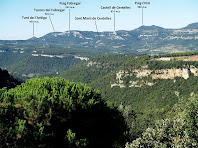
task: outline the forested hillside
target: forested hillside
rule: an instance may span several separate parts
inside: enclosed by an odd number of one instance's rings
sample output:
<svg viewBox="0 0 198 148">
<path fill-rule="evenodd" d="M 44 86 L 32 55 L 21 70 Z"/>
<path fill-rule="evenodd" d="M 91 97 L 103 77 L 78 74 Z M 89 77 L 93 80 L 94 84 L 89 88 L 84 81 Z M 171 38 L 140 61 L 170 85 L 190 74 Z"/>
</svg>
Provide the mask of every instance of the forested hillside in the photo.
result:
<svg viewBox="0 0 198 148">
<path fill-rule="evenodd" d="M 198 134 L 197 136 L 198 129 L 197 122 L 198 124 L 197 116 L 198 96 L 192 93 L 190 97 L 188 98 L 180 98 L 177 104 L 174 105 L 172 109 L 168 112 L 167 116 L 163 119 L 156 121 L 155 125 L 152 127 L 147 128 L 142 134 L 141 137 L 138 138 L 132 142 L 126 144 L 126 148 L 130 148 L 149 147 L 165 147 L 163 148 L 170 147 L 178 147 L 182 148 L 191 147 L 198 147 Z"/>
<path fill-rule="evenodd" d="M 123 112 L 127 112 L 125 118 L 131 129 L 130 133 L 131 135 L 131 139 L 134 139 L 138 136 L 149 126 L 154 125 L 156 119 L 163 119 L 168 111 L 177 103 L 179 98 L 184 97 L 188 97 L 192 92 L 197 93 L 198 89 L 197 85 L 198 81 L 198 63 L 196 59 L 197 53 L 191 53 L 174 54 L 155 56 L 146 55 L 138 57 L 134 56 L 127 59 L 127 55 L 119 55 L 120 57 L 121 65 L 119 65 L 114 69 L 109 68 L 104 63 L 104 59 L 98 57 L 97 62 L 91 59 L 85 63 L 77 66 L 72 70 L 65 72 L 62 76 L 70 80 L 79 82 L 88 83 L 88 85 L 96 89 L 100 90 L 103 98 L 107 101 L 108 105 L 121 107 Z M 109 55 L 105 58 L 113 60 L 112 56 L 117 57 L 114 55 Z M 119 61 L 119 58 L 115 58 L 114 62 Z M 109 63 L 107 59 L 105 63 Z M 89 62 L 91 65 L 87 66 Z"/>
<path fill-rule="evenodd" d="M 35 48 L 30 46 L 23 46 L 22 41 L 20 46 L 16 43 L 13 43 L 13 44 L 7 47 L 6 46 L 0 47 L 0 67 L 1 67 L 8 70 L 11 74 L 18 77 L 22 79 L 26 79 L 33 78 L 39 76 L 54 76 L 58 75 L 62 72 L 67 70 L 80 63 L 80 62 L 88 60 L 91 57 L 95 56 L 99 54 L 99 52 L 95 52 L 90 50 L 77 49 L 65 48 L 61 48 L 43 47 L 39 47 Z"/>
<path fill-rule="evenodd" d="M 148 55 L 141 56 L 129 55 L 111 55 L 99 56 L 88 61 L 84 65 L 80 64 L 83 71 L 83 65 L 89 68 L 84 71 L 82 78 L 90 77 L 85 73 L 93 70 L 91 79 L 85 79 L 92 88 L 86 86 L 86 85 L 70 82 L 62 78 L 42 78 L 31 79 L 13 89 L 8 90 L 4 89 L 0 90 L 0 142 L 1 146 L 8 147 L 60 147 L 64 146 L 74 148 L 90 148 L 94 147 L 98 148 L 103 147 L 116 148 L 127 147 L 125 148 L 142 147 L 198 147 L 197 134 L 197 114 L 198 70 L 197 53 L 183 53 L 179 54 L 162 55 L 153 57 Z M 72 72 L 74 82 L 79 71 Z M 2 78 L 6 78 L 9 72 L 0 70 L 3 72 Z M 97 69 L 101 69 L 102 73 L 97 76 Z M 91 67 L 86 66 L 92 61 Z M 114 64 L 108 65 L 109 60 Z M 101 92 L 95 90 L 93 88 L 99 89 Z M 111 70 L 103 70 L 108 68 Z"/>
<path fill-rule="evenodd" d="M 110 72 L 117 68 L 121 65 L 127 60 L 132 59 L 138 55 L 132 54 L 115 54 L 113 55 L 101 55 L 90 59 L 90 60 L 77 65 L 71 69 L 65 72 L 61 73 L 60 77 L 63 77 L 71 81 L 86 83 L 90 83 L 104 76 Z"/>
<path fill-rule="evenodd" d="M 0 84 L 0 148 L 198 148 L 198 15 L 198 0 L 175 0 L 170 1 L 162 0 L 134 0 L 24 0 L 0 0 Z"/>
<path fill-rule="evenodd" d="M 8 71 L 4 70 L 3 71 L 0 67 L 0 89 L 4 87 L 7 87 L 9 90 L 9 88 L 13 88 L 20 84 L 21 84 L 20 81 L 15 78 L 8 73 Z"/>
</svg>

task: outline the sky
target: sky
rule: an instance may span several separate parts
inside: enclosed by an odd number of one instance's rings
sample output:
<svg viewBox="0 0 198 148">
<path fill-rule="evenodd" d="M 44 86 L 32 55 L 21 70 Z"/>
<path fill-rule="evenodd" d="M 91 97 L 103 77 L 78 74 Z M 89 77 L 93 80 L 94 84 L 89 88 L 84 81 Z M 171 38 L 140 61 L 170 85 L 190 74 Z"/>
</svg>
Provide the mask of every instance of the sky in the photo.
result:
<svg viewBox="0 0 198 148">
<path fill-rule="evenodd" d="M 166 28 L 181 28 L 186 26 L 192 23 L 198 22 L 198 0 L 142 0 L 144 1 L 138 0 L 67 0 L 69 1 L 63 0 L 0 0 L 0 40 L 24 40 L 33 37 L 33 31 L 35 37 L 39 37 L 43 36 L 48 33 L 56 31 L 57 32 L 63 32 L 69 30 L 69 9 L 66 9 L 64 5 L 58 4 L 61 2 L 81 2 L 81 5 L 75 6 L 75 8 L 70 10 L 70 30 L 92 31 L 96 31 L 96 26 L 99 32 L 106 31 L 114 31 L 114 13 L 111 13 L 111 10 L 107 9 L 101 9 L 101 6 L 126 6 L 131 7 L 131 9 L 125 10 L 120 10 L 120 13 L 115 13 L 115 30 L 132 30 L 141 26 L 142 24 L 142 9 L 138 8 L 135 2 L 151 2 L 144 11 L 144 26 L 157 25 Z M 65 9 L 65 11 L 63 12 L 55 12 L 54 15 L 51 15 L 51 22 L 49 16 L 45 16 L 45 12 L 35 12 L 34 9 Z M 96 20 L 96 25 L 95 26 L 95 21 L 91 20 L 82 21 L 80 20 L 75 20 L 75 17 L 110 17 L 112 20 Z M 34 32 L 33 29 L 33 24 L 29 22 L 30 20 L 21 18 L 24 16 L 26 17 L 31 16 L 48 17 L 46 20 L 39 20 L 39 23 L 34 23 Z"/>
</svg>

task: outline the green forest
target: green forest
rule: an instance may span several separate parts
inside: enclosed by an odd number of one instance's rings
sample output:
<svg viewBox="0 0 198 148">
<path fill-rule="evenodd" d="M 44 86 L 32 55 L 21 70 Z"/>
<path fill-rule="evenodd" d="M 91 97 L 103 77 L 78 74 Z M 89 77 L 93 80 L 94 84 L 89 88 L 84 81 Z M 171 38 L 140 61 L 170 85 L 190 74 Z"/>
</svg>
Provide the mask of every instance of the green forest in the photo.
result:
<svg viewBox="0 0 198 148">
<path fill-rule="evenodd" d="M 0 69 L 0 145 L 3 147 L 61 147 L 82 148 L 105 147 L 112 148 L 165 147 L 198 147 L 197 107 L 198 101 L 197 87 L 198 77 L 190 71 L 190 66 L 198 67 L 198 62 L 194 61 L 173 60 L 167 61 L 158 61 L 157 59 L 161 57 L 173 57 L 197 55 L 197 53 L 191 52 L 156 56 L 144 55 L 127 54 L 107 55 L 100 55 L 78 64 L 72 68 L 62 73 L 58 77 L 48 78 L 50 77 L 35 78 L 23 81 L 13 77 L 5 70 Z M 155 70 L 168 69 L 187 69 L 189 76 L 187 79 L 178 76 L 173 79 L 152 79 L 152 74 L 155 74 Z M 138 72 L 133 72 L 133 70 L 146 70 L 152 70 L 151 75 L 141 78 L 136 76 Z M 130 87 L 130 81 L 149 82 L 154 84 L 150 86 L 145 84 L 139 87 Z M 119 71 L 123 71 L 120 78 L 123 82 L 124 87 L 122 88 L 117 85 L 111 88 L 111 84 L 116 83 L 120 84 L 116 78 Z"/>
<path fill-rule="evenodd" d="M 156 56 L 144 55 L 141 56 L 135 55 L 128 56 L 127 54 L 115 55 L 106 55 L 106 57 L 100 56 L 93 58 L 88 61 L 78 65 L 62 74 L 61 76 L 71 81 L 87 83 L 87 85 L 100 91 L 103 99 L 105 99 L 109 106 L 115 106 L 119 108 L 121 107 L 123 112 L 126 112 L 125 119 L 129 127 L 130 140 L 133 140 L 139 137 L 146 128 L 154 125 L 157 120 L 164 119 L 166 115 L 174 105 L 178 103 L 179 99 L 183 97 L 186 98 L 190 97 L 190 93 L 196 93 L 198 90 L 197 84 L 198 82 L 198 77 L 194 76 L 189 70 L 189 77 L 187 80 L 176 76 L 174 80 L 170 79 L 156 79 L 154 80 L 150 77 L 138 78 L 133 75 L 129 76 L 123 76 L 123 82 L 126 88 L 121 88 L 117 86 L 112 88 L 110 84 L 117 82 L 116 77 L 117 73 L 121 70 L 126 71 L 131 71 L 135 69 L 140 69 L 147 64 L 147 69 L 151 70 L 170 69 L 176 68 L 177 69 L 181 69 L 185 68 L 189 69 L 190 65 L 192 66 L 198 67 L 198 62 L 194 61 L 184 61 L 180 60 L 176 61 L 158 61 L 155 59 L 162 57 L 189 56 L 198 54 L 195 52 L 189 52 L 187 53 L 182 53 Z M 133 87 L 129 87 L 129 81 L 145 81 L 151 82 L 156 85 L 151 86 Z M 112 61 L 116 62 L 117 66 L 107 67 L 108 63 L 113 63 Z M 87 66 L 90 62 L 95 63 L 91 66 Z"/>
<path fill-rule="evenodd" d="M 0 67 L 6 69 L 13 75 L 21 79 L 24 79 L 35 78 L 38 76 L 47 76 L 52 77 L 61 73 L 68 70 L 78 64 L 82 62 L 80 59 L 74 56 L 90 58 L 98 55 L 102 53 L 98 52 L 95 52 L 97 51 L 78 49 L 70 48 L 66 48 L 40 47 L 34 48 L 36 47 L 31 47 L 30 45 L 27 47 L 22 44 L 18 45 L 17 43 L 18 46 L 0 47 L 0 50 L 4 51 L 0 53 Z M 48 57 L 51 56 L 53 57 Z"/>
<path fill-rule="evenodd" d="M 118 147 L 122 147 L 125 142 L 126 132 L 127 128 L 122 115 L 117 109 L 108 107 L 106 103 L 101 98 L 99 92 L 90 88 L 85 85 L 69 82 L 61 78 L 42 78 L 44 79 L 36 78 L 27 81 L 13 89 L 8 90 L 4 90 L 0 97 L 1 110 L 0 115 L 0 145 L 4 147 L 75 147 Z"/>
</svg>

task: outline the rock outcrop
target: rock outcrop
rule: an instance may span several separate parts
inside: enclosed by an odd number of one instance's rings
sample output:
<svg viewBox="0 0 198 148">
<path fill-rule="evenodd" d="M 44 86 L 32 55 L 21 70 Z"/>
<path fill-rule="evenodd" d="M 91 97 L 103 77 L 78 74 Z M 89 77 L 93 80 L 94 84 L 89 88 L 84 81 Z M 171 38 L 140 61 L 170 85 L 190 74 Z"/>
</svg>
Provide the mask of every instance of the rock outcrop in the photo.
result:
<svg viewBox="0 0 198 148">
<path fill-rule="evenodd" d="M 152 75 L 152 79 L 174 79 L 176 77 L 181 77 L 185 79 L 188 79 L 189 77 L 189 73 L 188 69 L 177 69 L 173 68 L 175 69 L 167 69 L 157 70 L 156 69 L 155 74 Z"/>
<path fill-rule="evenodd" d="M 151 77 L 153 80 L 160 79 L 175 79 L 175 77 L 180 77 L 186 79 L 187 79 L 190 77 L 190 73 L 194 74 L 194 76 L 198 76 L 198 67 L 197 69 L 194 65 L 190 65 L 189 68 L 183 68 L 175 69 L 177 68 L 168 69 L 152 70 L 146 69 L 149 67 L 147 66 L 141 67 L 140 69 L 130 70 L 132 71 L 121 70 L 117 73 L 116 74 L 116 80 L 117 82 L 113 84 L 111 84 L 111 88 L 117 86 L 121 88 L 125 88 L 124 82 L 123 78 L 128 77 L 134 76 L 137 78 L 132 80 L 132 77 L 129 83 L 129 87 L 136 87 L 149 86 L 153 86 L 155 83 L 143 80 L 143 78 L 147 77 Z M 185 64 L 184 67 L 186 67 Z"/>
</svg>

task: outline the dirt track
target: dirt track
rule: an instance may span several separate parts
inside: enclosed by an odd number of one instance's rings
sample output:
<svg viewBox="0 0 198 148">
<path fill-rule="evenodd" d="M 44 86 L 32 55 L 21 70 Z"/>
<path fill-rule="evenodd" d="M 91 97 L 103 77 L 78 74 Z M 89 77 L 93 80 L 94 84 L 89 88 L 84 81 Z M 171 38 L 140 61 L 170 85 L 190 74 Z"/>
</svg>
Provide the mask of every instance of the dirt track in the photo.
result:
<svg viewBox="0 0 198 148">
<path fill-rule="evenodd" d="M 189 57 L 189 61 L 198 61 L 198 55 L 194 55 L 196 56 L 191 56 Z"/>
</svg>

